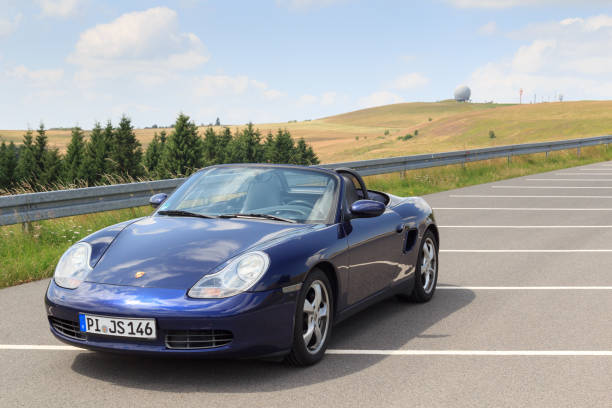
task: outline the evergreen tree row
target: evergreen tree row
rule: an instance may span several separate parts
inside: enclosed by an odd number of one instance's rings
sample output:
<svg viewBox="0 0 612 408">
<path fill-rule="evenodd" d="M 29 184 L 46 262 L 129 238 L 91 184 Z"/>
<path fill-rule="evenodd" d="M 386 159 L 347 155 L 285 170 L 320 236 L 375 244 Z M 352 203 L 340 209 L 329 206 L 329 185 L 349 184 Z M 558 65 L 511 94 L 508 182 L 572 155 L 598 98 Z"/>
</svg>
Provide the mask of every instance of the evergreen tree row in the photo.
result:
<svg viewBox="0 0 612 408">
<path fill-rule="evenodd" d="M 116 128 L 109 120 L 104 128 L 100 123 L 96 123 L 87 139 L 83 130 L 77 126 L 72 129 L 70 142 L 65 155 L 61 155 L 57 149 L 49 147 L 45 127 L 41 124 L 35 135 L 30 129 L 26 132 L 21 145 L 0 143 L 0 189 L 11 189 L 24 186 L 33 190 L 55 189 L 59 186 L 104 184 L 112 180 L 129 180 L 143 177 L 155 179 L 189 175 L 198 169 L 212 164 L 229 163 L 284 163 L 310 165 L 320 163 L 312 148 L 302 139 L 295 141 L 287 130 L 279 129 L 276 134 L 268 133 L 265 138 L 250 124 L 232 133 L 227 127 L 218 133 L 211 127 L 207 128 L 203 136 L 198 133 L 198 128 L 188 116 L 180 113 L 169 136 L 164 130 L 156 134 L 144 153 L 129 118 L 123 116 Z"/>
</svg>

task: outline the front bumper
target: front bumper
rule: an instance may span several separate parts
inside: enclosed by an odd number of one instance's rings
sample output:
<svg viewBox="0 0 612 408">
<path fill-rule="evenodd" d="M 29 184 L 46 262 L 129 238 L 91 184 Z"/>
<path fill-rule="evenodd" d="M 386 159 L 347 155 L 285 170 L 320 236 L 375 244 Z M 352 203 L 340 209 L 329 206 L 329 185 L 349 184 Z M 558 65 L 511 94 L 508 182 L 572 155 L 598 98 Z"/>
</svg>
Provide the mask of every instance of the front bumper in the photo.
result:
<svg viewBox="0 0 612 408">
<path fill-rule="evenodd" d="M 153 340 L 142 340 L 81 333 L 77 336 L 70 336 L 51 325 L 51 332 L 60 340 L 75 346 L 89 349 L 121 352 L 204 356 L 217 357 L 254 357 L 285 354 L 290 351 L 293 335 L 293 325 L 297 292 L 285 293 L 280 289 L 261 292 L 247 292 L 225 299 L 190 299 L 183 290 L 108 285 L 84 282 L 76 289 L 70 290 L 59 287 L 51 280 L 45 299 L 46 309 L 50 322 L 55 318 L 78 325 L 80 313 L 130 318 L 154 318 L 157 326 L 157 338 Z M 167 336 L 178 331 L 199 331 L 203 330 L 230 331 L 234 337 L 228 344 L 210 348 L 170 348 L 167 343 Z"/>
</svg>

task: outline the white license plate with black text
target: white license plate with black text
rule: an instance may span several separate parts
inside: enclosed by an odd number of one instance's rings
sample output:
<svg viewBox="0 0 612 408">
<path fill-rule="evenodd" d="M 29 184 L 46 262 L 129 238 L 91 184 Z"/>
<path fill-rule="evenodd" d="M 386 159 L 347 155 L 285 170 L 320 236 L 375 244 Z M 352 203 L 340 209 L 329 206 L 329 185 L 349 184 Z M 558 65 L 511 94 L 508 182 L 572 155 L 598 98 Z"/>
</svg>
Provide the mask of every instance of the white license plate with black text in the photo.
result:
<svg viewBox="0 0 612 408">
<path fill-rule="evenodd" d="M 101 335 L 115 336 L 148 339 L 156 339 L 156 327 L 154 319 L 143 319 L 121 318 L 83 314 L 82 312 L 79 316 L 80 331 L 83 332 Z"/>
</svg>

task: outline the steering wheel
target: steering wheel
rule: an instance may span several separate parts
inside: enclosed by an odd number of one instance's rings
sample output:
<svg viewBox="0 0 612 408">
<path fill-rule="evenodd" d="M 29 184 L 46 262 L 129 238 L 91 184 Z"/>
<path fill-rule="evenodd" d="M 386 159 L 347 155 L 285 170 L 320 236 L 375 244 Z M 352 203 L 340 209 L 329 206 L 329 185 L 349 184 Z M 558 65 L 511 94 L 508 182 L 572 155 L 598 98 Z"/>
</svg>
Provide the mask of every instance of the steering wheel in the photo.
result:
<svg viewBox="0 0 612 408">
<path fill-rule="evenodd" d="M 305 206 L 310 208 L 312 205 L 312 204 L 304 200 L 293 200 L 289 202 L 288 201 L 287 205 L 298 205 Z"/>
<path fill-rule="evenodd" d="M 288 212 L 292 213 L 297 214 L 302 217 L 307 217 L 308 215 L 307 213 L 301 210 L 292 208 L 281 208 L 277 210 L 273 210 L 272 213 L 279 213 Z"/>
</svg>

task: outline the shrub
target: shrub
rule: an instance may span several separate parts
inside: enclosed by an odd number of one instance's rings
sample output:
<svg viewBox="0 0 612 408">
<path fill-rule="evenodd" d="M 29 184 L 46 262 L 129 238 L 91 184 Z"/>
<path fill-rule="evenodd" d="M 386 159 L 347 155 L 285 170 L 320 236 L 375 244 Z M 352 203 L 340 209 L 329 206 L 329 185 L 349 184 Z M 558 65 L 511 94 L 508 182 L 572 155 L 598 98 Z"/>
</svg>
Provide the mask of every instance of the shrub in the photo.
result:
<svg viewBox="0 0 612 408">
<path fill-rule="evenodd" d="M 492 139 L 496 138 L 495 132 L 493 130 L 489 130 L 489 138 Z"/>
</svg>

